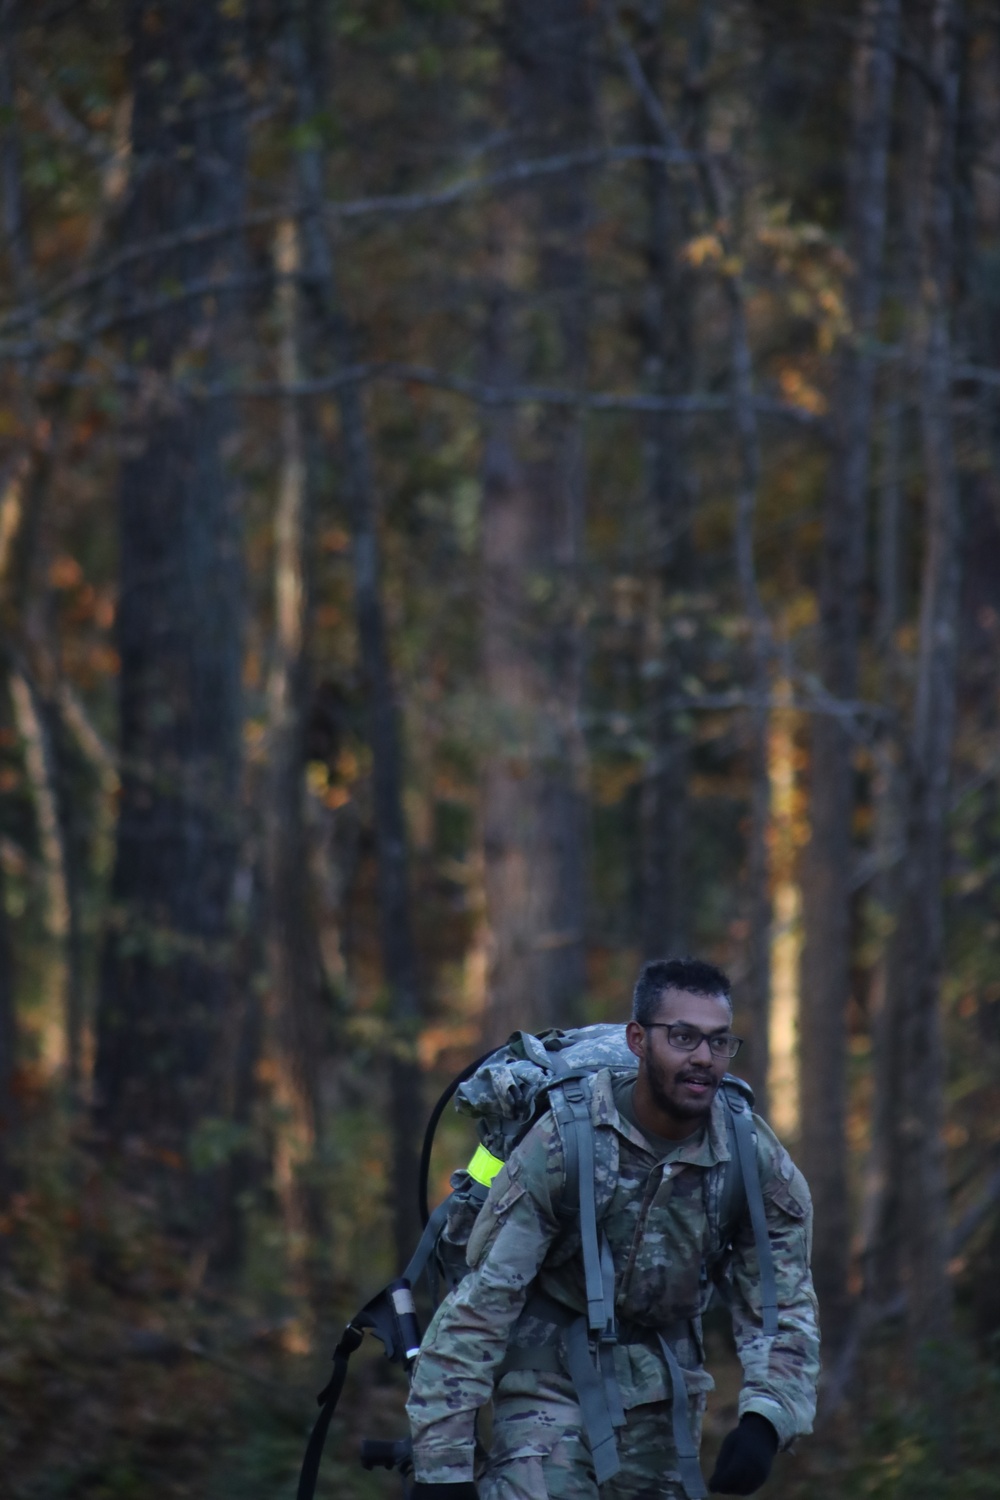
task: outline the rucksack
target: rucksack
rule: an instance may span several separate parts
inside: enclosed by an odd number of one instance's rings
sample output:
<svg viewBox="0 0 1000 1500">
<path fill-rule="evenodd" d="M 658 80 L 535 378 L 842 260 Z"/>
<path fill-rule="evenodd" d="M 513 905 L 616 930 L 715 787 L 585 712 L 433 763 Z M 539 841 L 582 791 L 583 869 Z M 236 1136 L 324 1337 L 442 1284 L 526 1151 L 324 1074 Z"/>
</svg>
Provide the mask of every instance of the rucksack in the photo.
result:
<svg viewBox="0 0 1000 1500">
<path fill-rule="evenodd" d="M 568 1030 L 553 1029 L 537 1034 L 516 1032 L 505 1045 L 477 1062 L 470 1076 L 457 1079 L 452 1086 L 458 1111 L 477 1122 L 481 1143 L 465 1170 L 454 1174 L 441 1230 L 434 1242 L 433 1258 L 449 1289 L 466 1273 L 465 1249 L 471 1229 L 494 1176 L 526 1133 L 550 1106 L 552 1092 L 571 1078 L 584 1078 L 606 1067 L 617 1077 L 636 1077 L 638 1061 L 627 1045 L 623 1025 L 597 1024 Z M 749 1205 L 734 1115 L 749 1120 L 754 1095 L 747 1082 L 727 1073 L 722 1083 L 731 1153 L 721 1192 L 720 1241 L 712 1261 L 722 1259 Z M 756 1160 L 750 1179 L 756 1180 Z"/>
<path fill-rule="evenodd" d="M 390 1360 L 409 1368 L 421 1342 L 411 1288 L 426 1271 L 435 1302 L 439 1276 L 450 1289 L 466 1274 L 465 1248 L 492 1179 L 533 1124 L 551 1109 L 555 1115 L 566 1156 L 564 1211 L 579 1214 L 588 1313 L 578 1318 L 535 1297 L 528 1310 L 560 1325 L 562 1342 L 591 1446 L 598 1484 L 611 1477 L 619 1469 L 614 1431 L 625 1421 L 611 1357 L 615 1341 L 614 1280 L 610 1251 L 600 1229 L 594 1178 L 594 1129 L 590 1113 L 590 1082 L 601 1068 L 623 1077 L 637 1074 L 637 1060 L 628 1047 L 623 1025 L 601 1024 L 571 1029 L 514 1033 L 506 1044 L 475 1060 L 448 1085 L 432 1111 L 424 1137 L 418 1186 L 424 1233 L 401 1277 L 378 1294 L 349 1322 L 334 1354 L 333 1377 L 318 1399 L 322 1409 L 307 1446 L 296 1500 L 312 1500 L 323 1442 L 346 1375 L 347 1361 L 369 1329 L 379 1337 Z M 721 1085 L 730 1151 L 720 1197 L 719 1240 L 704 1271 L 712 1280 L 724 1262 L 734 1234 L 749 1213 L 759 1264 L 764 1336 L 777 1333 L 776 1283 L 757 1165 L 750 1086 L 727 1073 Z M 466 1169 L 452 1175 L 452 1193 L 431 1212 L 427 1201 L 430 1163 L 438 1122 L 453 1096 L 458 1110 L 476 1121 L 481 1142 Z M 684 1375 L 666 1339 L 659 1338 L 674 1396 L 674 1435 L 684 1487 L 690 1500 L 699 1500 L 706 1492 L 688 1422 Z M 361 1463 L 408 1470 L 409 1444 L 364 1441 Z"/>
</svg>

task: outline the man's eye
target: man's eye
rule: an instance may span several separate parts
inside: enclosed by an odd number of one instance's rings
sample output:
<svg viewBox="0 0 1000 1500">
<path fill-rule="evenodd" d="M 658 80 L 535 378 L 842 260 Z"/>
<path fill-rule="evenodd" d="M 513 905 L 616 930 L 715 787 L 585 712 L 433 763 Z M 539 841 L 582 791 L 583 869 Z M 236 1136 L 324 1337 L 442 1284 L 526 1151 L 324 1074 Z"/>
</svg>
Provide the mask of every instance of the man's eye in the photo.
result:
<svg viewBox="0 0 1000 1500">
<path fill-rule="evenodd" d="M 684 1047 L 694 1045 L 696 1038 L 696 1033 L 690 1030 L 681 1028 L 675 1028 L 672 1034 L 672 1039 L 677 1046 Z"/>
</svg>

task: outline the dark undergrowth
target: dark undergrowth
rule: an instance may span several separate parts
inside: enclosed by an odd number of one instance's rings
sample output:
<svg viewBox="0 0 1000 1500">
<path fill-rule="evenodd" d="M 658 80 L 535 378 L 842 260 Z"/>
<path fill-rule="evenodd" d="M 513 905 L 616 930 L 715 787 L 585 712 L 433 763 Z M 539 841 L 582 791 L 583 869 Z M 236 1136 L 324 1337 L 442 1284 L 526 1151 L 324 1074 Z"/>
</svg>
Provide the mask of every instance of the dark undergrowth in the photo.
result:
<svg viewBox="0 0 1000 1500">
<path fill-rule="evenodd" d="M 283 1500 L 293 1500 L 303 1449 L 316 1410 L 315 1393 L 328 1377 L 329 1352 L 345 1319 L 372 1290 L 335 1289 L 332 1315 L 319 1326 L 288 1291 L 280 1295 L 259 1269 L 226 1284 L 213 1283 L 144 1225 L 141 1203 L 92 1188 L 80 1198 L 67 1189 L 19 1197 L 0 1227 L 0 1493 L 4 1500 Z M 860 1365 L 847 1402 L 836 1418 L 779 1461 L 764 1493 L 778 1500 L 995 1500 L 1000 1492 L 1000 1349 L 994 1346 L 927 1351 L 916 1378 L 889 1336 Z M 397 1437 L 403 1433 L 402 1380 L 370 1337 L 352 1362 L 348 1385 L 328 1439 L 318 1492 L 322 1500 L 399 1500 L 401 1489 L 395 1475 L 364 1473 L 357 1459 L 360 1436 Z M 723 1436 L 735 1420 L 740 1371 L 719 1327 L 711 1330 L 710 1361 L 718 1383 L 705 1421 L 705 1473 Z"/>
</svg>

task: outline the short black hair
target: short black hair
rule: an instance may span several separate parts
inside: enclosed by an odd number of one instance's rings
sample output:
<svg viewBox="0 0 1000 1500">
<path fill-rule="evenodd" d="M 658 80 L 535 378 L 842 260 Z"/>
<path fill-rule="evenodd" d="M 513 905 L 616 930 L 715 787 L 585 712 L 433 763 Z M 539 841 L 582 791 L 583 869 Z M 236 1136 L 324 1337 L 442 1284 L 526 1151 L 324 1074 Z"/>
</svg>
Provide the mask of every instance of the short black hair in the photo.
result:
<svg viewBox="0 0 1000 1500">
<path fill-rule="evenodd" d="M 656 960 L 646 963 L 640 973 L 633 992 L 633 1019 L 642 1026 L 647 1026 L 654 1020 L 665 991 L 675 989 L 695 994 L 724 998 L 732 1010 L 730 978 L 721 969 L 709 963 L 689 957 L 676 959 Z"/>
</svg>

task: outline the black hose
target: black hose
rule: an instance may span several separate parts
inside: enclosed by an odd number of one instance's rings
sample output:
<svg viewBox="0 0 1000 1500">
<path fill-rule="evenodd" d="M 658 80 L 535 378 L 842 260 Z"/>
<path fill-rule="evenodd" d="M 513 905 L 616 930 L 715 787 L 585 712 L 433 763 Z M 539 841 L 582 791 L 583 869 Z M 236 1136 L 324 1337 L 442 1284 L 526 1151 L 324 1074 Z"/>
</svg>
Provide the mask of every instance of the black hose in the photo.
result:
<svg viewBox="0 0 1000 1500">
<path fill-rule="evenodd" d="M 494 1048 L 473 1061 L 454 1078 L 442 1093 L 430 1115 L 424 1135 L 418 1177 L 419 1208 L 422 1226 L 426 1227 L 430 1215 L 428 1186 L 430 1165 L 436 1129 L 445 1108 L 461 1084 L 471 1077 L 500 1048 Z"/>
</svg>

